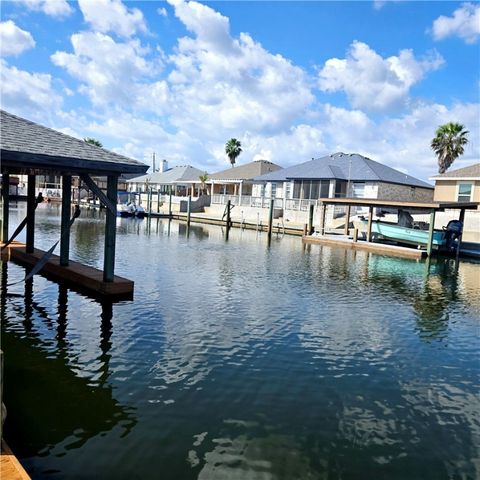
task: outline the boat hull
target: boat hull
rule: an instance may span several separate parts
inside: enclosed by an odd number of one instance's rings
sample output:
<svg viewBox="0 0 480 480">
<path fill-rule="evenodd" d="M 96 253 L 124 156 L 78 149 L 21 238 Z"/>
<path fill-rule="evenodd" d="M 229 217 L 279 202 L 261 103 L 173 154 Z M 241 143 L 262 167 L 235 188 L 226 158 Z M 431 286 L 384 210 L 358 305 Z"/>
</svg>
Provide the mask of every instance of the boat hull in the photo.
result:
<svg viewBox="0 0 480 480">
<path fill-rule="evenodd" d="M 409 228 L 397 225 L 374 221 L 372 224 L 372 234 L 375 234 L 387 239 L 394 240 L 400 242 L 418 245 L 428 245 L 429 232 L 428 230 L 424 230 Z M 437 247 L 441 247 L 445 245 L 444 231 L 434 231 L 432 244 Z M 367 224 L 366 220 L 364 223 Z"/>
</svg>

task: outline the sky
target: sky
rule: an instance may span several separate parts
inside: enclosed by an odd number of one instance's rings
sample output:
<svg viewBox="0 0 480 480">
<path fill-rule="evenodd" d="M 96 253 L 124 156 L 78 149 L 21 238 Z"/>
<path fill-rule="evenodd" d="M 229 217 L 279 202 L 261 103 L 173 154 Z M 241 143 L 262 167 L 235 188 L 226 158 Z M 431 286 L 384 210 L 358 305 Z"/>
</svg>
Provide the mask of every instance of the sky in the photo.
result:
<svg viewBox="0 0 480 480">
<path fill-rule="evenodd" d="M 449 121 L 462 123 L 470 133 L 464 155 L 455 161 L 453 169 L 480 161 L 480 2 L 353 1 L 349 2 L 227 1 L 203 2 L 176 0 L 122 2 L 118 0 L 20 0 L 1 2 L 0 44 L 1 108 L 79 138 L 95 137 L 108 149 L 151 164 L 152 153 L 172 166 L 190 164 L 211 173 L 229 167 L 224 144 L 231 137 L 241 140 L 243 151 L 236 164 L 264 158 L 285 167 L 337 152 L 358 153 L 425 180 L 437 172 L 437 160 L 429 145 L 438 126 Z"/>
</svg>

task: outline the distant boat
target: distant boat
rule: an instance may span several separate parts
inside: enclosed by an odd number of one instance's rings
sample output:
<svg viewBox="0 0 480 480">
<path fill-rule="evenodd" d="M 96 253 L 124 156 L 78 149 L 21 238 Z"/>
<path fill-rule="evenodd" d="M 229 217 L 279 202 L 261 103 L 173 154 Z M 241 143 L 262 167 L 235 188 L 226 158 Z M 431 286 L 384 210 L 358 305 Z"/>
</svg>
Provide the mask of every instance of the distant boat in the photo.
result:
<svg viewBox="0 0 480 480">
<path fill-rule="evenodd" d="M 118 216 L 123 217 L 131 217 L 135 216 L 137 209 L 137 208 L 134 203 L 129 203 L 127 204 L 118 204 L 117 207 L 117 212 Z"/>
<path fill-rule="evenodd" d="M 145 217 L 146 213 L 144 209 L 141 205 L 140 205 L 136 207 L 135 215 L 136 217 L 141 219 Z"/>
</svg>

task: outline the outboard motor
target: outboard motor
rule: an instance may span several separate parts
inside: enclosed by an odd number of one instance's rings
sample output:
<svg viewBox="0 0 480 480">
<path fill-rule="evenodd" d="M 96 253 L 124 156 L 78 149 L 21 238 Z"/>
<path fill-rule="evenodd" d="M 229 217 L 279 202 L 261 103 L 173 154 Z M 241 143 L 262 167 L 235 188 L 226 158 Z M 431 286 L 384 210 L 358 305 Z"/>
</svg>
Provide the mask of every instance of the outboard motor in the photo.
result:
<svg viewBox="0 0 480 480">
<path fill-rule="evenodd" d="M 445 233 L 446 246 L 448 250 L 452 250 L 456 247 L 456 243 L 462 233 L 463 229 L 463 222 L 456 220 L 452 220 L 448 222 Z"/>
</svg>

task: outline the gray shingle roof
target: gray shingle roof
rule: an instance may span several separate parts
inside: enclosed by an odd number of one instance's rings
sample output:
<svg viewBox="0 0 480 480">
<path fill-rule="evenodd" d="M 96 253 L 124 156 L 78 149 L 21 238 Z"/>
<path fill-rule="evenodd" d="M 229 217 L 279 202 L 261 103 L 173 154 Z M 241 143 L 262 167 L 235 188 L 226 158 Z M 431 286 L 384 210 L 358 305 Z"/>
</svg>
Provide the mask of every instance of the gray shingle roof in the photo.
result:
<svg viewBox="0 0 480 480">
<path fill-rule="evenodd" d="M 480 162 L 472 165 L 458 169 L 445 172 L 444 174 L 439 174 L 431 178 L 433 179 L 437 179 L 460 178 L 475 178 L 480 179 Z"/>
<path fill-rule="evenodd" d="M 231 168 L 209 175 L 209 180 L 251 180 L 255 177 L 282 169 L 280 166 L 266 160 L 257 160 L 246 164 Z"/>
<path fill-rule="evenodd" d="M 317 180 L 324 179 L 333 179 L 357 181 L 374 181 L 399 184 L 433 189 L 433 186 L 423 181 L 358 154 L 345 154 L 340 152 L 331 155 L 316 159 L 311 160 L 279 171 L 256 177 L 254 181 L 281 181 L 299 179 L 313 179 Z"/>
<path fill-rule="evenodd" d="M 189 165 L 183 166 L 176 166 L 164 172 L 157 172 L 136 177 L 128 180 L 128 183 L 144 183 L 147 179 L 150 184 L 170 184 L 186 182 L 186 183 L 195 182 L 200 183 L 199 176 L 204 174 L 205 172 Z"/>
<path fill-rule="evenodd" d="M 138 161 L 87 143 L 81 140 L 35 123 L 0 109 L 0 145 L 2 161 L 2 166 L 13 168 L 34 168 L 67 171 L 94 173 L 144 173 L 149 167 Z"/>
</svg>

